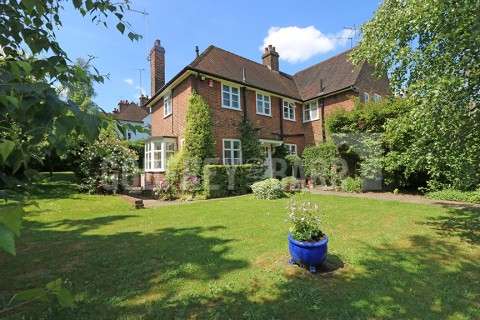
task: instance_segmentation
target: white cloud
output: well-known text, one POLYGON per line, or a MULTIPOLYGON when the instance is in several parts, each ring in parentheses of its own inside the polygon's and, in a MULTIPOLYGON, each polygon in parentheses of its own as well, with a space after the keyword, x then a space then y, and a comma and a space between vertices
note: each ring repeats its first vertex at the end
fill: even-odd
POLYGON ((264 40, 264 44, 259 48, 263 52, 268 45, 272 45, 276 47, 276 51, 280 54, 280 59, 284 60, 291 63, 296 63, 305 61, 315 55, 328 52, 339 46, 344 46, 347 42, 346 35, 348 31, 348 37, 352 31, 348 30, 345 30, 335 35, 326 35, 324 34, 313 26, 302 28, 294 26, 281 28, 277 27, 271 27, 268 31, 268 35, 264 40))
POLYGON ((125 79, 124 78, 124 82, 130 85, 134 84, 133 83, 133 79, 129 78, 125 79))

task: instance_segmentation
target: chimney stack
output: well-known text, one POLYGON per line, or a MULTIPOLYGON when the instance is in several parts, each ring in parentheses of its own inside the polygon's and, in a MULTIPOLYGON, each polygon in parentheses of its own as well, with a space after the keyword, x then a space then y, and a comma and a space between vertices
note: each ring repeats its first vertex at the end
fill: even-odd
POLYGON ((153 47, 150 52, 151 89, 151 96, 152 96, 165 85, 165 48, 161 47, 160 40, 156 39, 153 47))
POLYGON ((265 53, 262 55, 263 65, 267 66, 271 71, 275 72, 279 72, 279 55, 276 51, 275 49, 276 48, 271 45, 269 45, 269 46, 265 48, 265 53))
POLYGON ((118 108, 117 112, 122 112, 129 104, 128 100, 120 100, 119 104, 118 102, 119 110, 118 108))
POLYGON ((147 102, 150 99, 147 96, 141 95, 139 99, 140 101, 140 107, 145 108, 147 107, 145 106, 147 102))

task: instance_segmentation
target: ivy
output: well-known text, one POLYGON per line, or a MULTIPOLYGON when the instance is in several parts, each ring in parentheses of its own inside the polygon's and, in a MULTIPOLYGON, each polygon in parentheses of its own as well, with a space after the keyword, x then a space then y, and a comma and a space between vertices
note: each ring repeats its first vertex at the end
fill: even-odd
POLYGON ((248 119, 244 119, 239 126, 240 138, 241 142, 242 154, 244 161, 244 163, 250 162, 255 159, 259 160, 262 158, 261 149, 261 144, 258 137, 258 129, 254 127, 252 123, 248 119))

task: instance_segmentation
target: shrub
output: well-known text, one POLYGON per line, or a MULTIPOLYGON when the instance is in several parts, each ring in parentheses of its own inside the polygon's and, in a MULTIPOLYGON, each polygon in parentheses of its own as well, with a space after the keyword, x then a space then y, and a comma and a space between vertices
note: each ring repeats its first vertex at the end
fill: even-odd
POLYGON ((348 177, 342 181, 341 184, 340 189, 345 192, 357 193, 361 193, 362 191, 362 187, 361 189, 362 182, 360 177, 354 178, 348 177))
POLYGON ((336 186, 339 182, 341 178, 347 170, 347 168, 344 163, 339 157, 339 154, 334 143, 323 143, 317 146, 305 148, 302 157, 302 162, 306 175, 314 178, 315 182, 326 185, 329 184, 336 186))
POLYGON ((446 189, 439 191, 431 192, 426 195, 427 198, 439 200, 457 201, 464 202, 476 203, 480 203, 480 188, 476 191, 466 192, 461 191, 452 189, 446 189))
POLYGON ((199 95, 193 92, 189 99, 189 105, 187 109, 185 131, 185 138, 184 153, 187 158, 198 158, 202 164, 205 159, 214 157, 215 150, 214 148, 215 140, 213 134, 213 129, 210 108, 206 101, 199 95))
POLYGON ((294 177, 286 177, 281 180, 283 190, 286 192, 293 192, 297 189, 300 189, 301 185, 300 181, 294 177))
POLYGON ((254 183, 251 188, 252 188, 254 198, 261 199, 265 199, 272 200, 280 198, 284 195, 283 190, 282 184, 279 180, 271 178, 266 180, 254 183))
POLYGON ((204 167, 203 176, 203 187, 205 196, 209 198, 214 198, 245 194, 250 190, 250 186, 255 182, 261 180, 265 171, 264 165, 247 164, 245 165, 236 165, 232 166, 222 165, 208 165, 204 167))
POLYGON ((80 181, 79 189, 83 192, 93 193, 97 193, 113 189, 121 192, 128 189, 130 185, 132 176, 137 170, 135 162, 138 158, 137 153, 133 150, 129 149, 125 141, 120 140, 114 130, 105 130, 100 134, 99 139, 92 144, 81 148, 81 153, 75 173, 80 181))
POLYGON ((198 158, 187 158, 184 153, 181 151, 171 156, 168 162, 166 174, 166 180, 173 189, 173 193, 193 194, 193 195, 201 191, 200 164, 198 158))

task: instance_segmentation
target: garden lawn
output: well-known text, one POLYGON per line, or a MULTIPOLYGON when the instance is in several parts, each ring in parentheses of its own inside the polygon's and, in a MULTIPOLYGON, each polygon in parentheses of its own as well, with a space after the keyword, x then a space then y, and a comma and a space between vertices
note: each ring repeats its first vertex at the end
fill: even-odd
POLYGON ((300 267, 288 264, 289 256, 286 237, 288 229, 286 205, 289 199, 271 201, 253 199, 247 196, 139 210, 115 196, 93 196, 76 194, 70 182, 55 181, 41 187, 38 198, 40 210, 32 210, 26 219, 21 237, 17 240, 17 257, 0 252, 0 304, 5 304, 16 291, 38 286, 61 277, 75 298, 75 308, 62 308, 56 304, 33 303, 6 317, 23 316, 46 319, 349 319, 480 319, 480 226, 478 210, 453 208, 321 195, 297 195, 294 200, 316 202, 324 211, 324 230, 330 237, 328 265, 341 267, 336 270, 315 275, 300 267))

